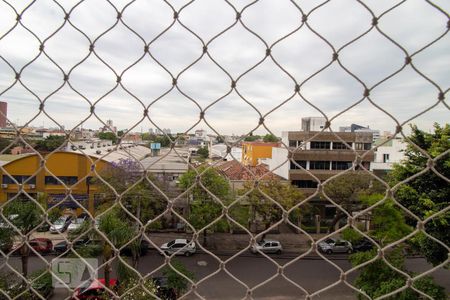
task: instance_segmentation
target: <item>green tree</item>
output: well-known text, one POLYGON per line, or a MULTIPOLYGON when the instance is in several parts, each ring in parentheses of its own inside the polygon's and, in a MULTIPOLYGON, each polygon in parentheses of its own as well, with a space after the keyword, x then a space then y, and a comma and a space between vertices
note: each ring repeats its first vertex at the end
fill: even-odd
POLYGON ((42 152, 50 152, 55 150, 62 146, 65 142, 65 136, 56 136, 52 135, 42 140, 37 141, 35 146, 34 147, 35 150, 42 152))
MULTIPOLYGON (((2 151, 9 146, 12 142, 12 140, 3 138, 0 138, 0 152, 2 151)), ((8 148, 10 149, 4 151, 3 154, 9 154, 11 148, 8 148)))
POLYGON ((36 203, 28 199, 24 200, 20 199, 16 199, 6 204, 3 211, 6 218, 8 218, 13 225, 17 228, 19 232, 24 238, 24 244, 21 246, 20 251, 22 266, 22 273, 25 278, 28 274, 28 260, 30 253, 30 249, 25 242, 29 242, 30 238, 29 233, 39 225, 43 220, 43 214, 42 210, 38 207, 36 203))
MULTIPOLYGON (((146 180, 142 178, 141 166, 135 160, 129 159, 122 159, 117 162, 109 164, 107 168, 101 172, 101 178, 114 188, 117 193, 121 195, 120 200, 127 210, 132 214, 143 224, 145 224, 163 212, 165 208, 165 201, 162 195, 146 180), (128 188, 133 185, 131 189, 128 188)), ((96 180, 100 190, 105 195, 101 206, 109 207, 115 203, 116 199, 116 193, 106 184, 100 180, 96 180)), ((134 241, 130 246, 131 250, 133 267, 137 267, 140 257, 140 249, 141 239, 134 241)), ((116 213, 123 219, 134 223, 133 231, 138 234, 141 225, 137 221, 133 220, 123 211, 116 213)), ((147 175, 148 179, 158 186, 157 182, 151 175, 147 175)))
POLYGON ((253 142, 253 141, 257 141, 261 139, 261 136, 257 135, 248 135, 250 136, 246 136, 244 139, 244 141, 253 142))
MULTIPOLYGON (((424 219, 432 215, 445 209, 448 205, 450 197, 450 186, 447 181, 443 179, 431 170, 401 185, 394 197, 403 205, 411 211, 417 216, 424 219)), ((434 126, 434 132, 428 133, 421 130, 416 126, 411 127, 412 131, 409 137, 414 143, 429 154, 431 158, 435 158, 450 149, 450 124, 441 127, 437 122, 434 126)), ((405 160, 401 163, 395 165, 393 170, 389 176, 391 185, 394 185, 418 173, 426 167, 428 159, 424 154, 410 144, 408 144, 405 153, 405 160)), ((416 244, 421 252, 425 255, 428 261, 435 265, 441 263, 447 259, 448 255, 447 249, 424 235, 418 235, 416 239, 416 244)), ((450 220, 450 212, 447 211, 426 224, 425 228, 427 233, 438 239, 448 246, 450 246, 450 232, 449 228, 450 220)), ((447 178, 450 178, 450 155, 448 153, 435 162, 434 167, 439 173, 447 178)), ((409 224, 415 225, 416 220, 412 219, 408 219, 409 224)))
POLYGON ((116 143, 117 139, 118 138, 116 134, 112 132, 99 132, 98 134, 98 138, 102 140, 110 140, 114 143, 116 143))
POLYGON ((267 134, 263 137, 263 141, 266 142, 277 142, 279 141, 278 137, 274 136, 276 135, 271 134, 267 134))
POLYGON ((105 286, 109 287, 110 280, 110 276, 112 269, 111 262, 111 258, 115 255, 114 248, 118 249, 123 246, 133 238, 133 231, 129 224, 121 218, 118 214, 116 210, 112 210, 101 217, 99 221, 99 229, 102 233, 106 235, 108 241, 102 239, 102 249, 103 263, 105 263, 104 270, 105 286))
MULTIPOLYGON (((369 231, 369 235, 379 243, 383 247, 402 238, 413 231, 412 227, 406 224, 404 215, 400 209, 396 206, 392 200, 389 199, 372 210, 372 230, 369 231)), ((376 298, 391 292, 405 285, 406 281, 405 277, 394 270, 382 260, 379 259, 361 268, 358 276, 355 281, 355 286, 372 298, 376 298)), ((435 299, 446 299, 445 293, 443 288, 435 284, 430 277, 424 277, 414 282, 413 286, 428 294, 435 299)), ((386 259, 395 267, 413 276, 413 274, 404 268, 404 250, 401 245, 385 252, 386 259)), ((374 250, 356 253, 350 256, 350 260, 353 266, 357 266, 371 259, 377 255, 375 248, 374 250)), ((419 295, 411 289, 407 289, 389 298, 390 299, 400 299, 409 300, 422 299, 419 295)), ((368 205, 373 205, 382 199, 384 195, 378 194, 373 194, 361 197, 361 201, 368 205)), ((359 299, 365 299, 365 297, 358 295, 359 299)))
POLYGON ((4 253, 8 253, 11 249, 13 245, 14 232, 13 231, 11 228, 3 227, 3 225, 0 229, 0 250, 4 253))
POLYGON ((201 147, 197 150, 197 154, 202 158, 205 159, 209 157, 209 152, 208 147, 204 146, 206 147, 201 147))
POLYGON ((142 133, 141 136, 142 140, 154 140, 156 136, 153 134, 151 134, 147 132, 146 133, 142 133))
MULTIPOLYGON (((266 230, 273 224, 282 219, 282 211, 279 206, 283 207, 286 210, 288 210, 305 199, 304 194, 290 184, 284 184, 278 180, 267 180, 269 181, 264 181, 259 184, 259 191, 256 187, 247 195, 247 199, 250 205, 250 222, 254 222, 258 218, 262 218, 266 230), (276 203, 265 196, 266 195, 273 199, 276 203)), ((297 220, 300 213, 303 213, 309 209, 309 205, 303 205, 302 207, 294 210, 290 215, 291 219, 297 220)), ((244 194, 253 188, 249 181, 239 193, 244 194)))
POLYGON ((171 260, 172 269, 170 266, 165 266, 162 271, 163 275, 167 277, 168 283, 168 289, 174 289, 177 297, 181 296, 188 288, 190 282, 184 277, 179 274, 180 273, 187 277, 191 280, 194 280, 194 274, 187 269, 180 261, 176 260, 171 260))
MULTIPOLYGON (((195 170, 190 170, 184 174, 179 179, 180 188, 181 187, 186 190, 193 186, 188 197, 190 197, 190 210, 189 223, 197 230, 201 229, 212 222, 221 214, 222 206, 211 194, 217 197, 225 204, 228 200, 230 192, 230 187, 228 181, 218 173, 215 169, 209 168, 207 169, 202 166, 195 170), (197 172, 200 173, 204 172, 197 181, 197 172), (206 189, 210 192, 209 194, 206 189)), ((203 232, 203 244, 206 245, 207 239, 207 233, 205 229, 203 232)))
POLYGON ((171 143, 171 140, 173 140, 173 136, 171 135, 158 135, 157 137, 156 135, 152 141, 156 143, 160 143, 161 145, 161 147, 170 147, 171 143))
MULTIPOLYGON (((325 194, 335 202, 343 207, 350 215, 352 212, 361 210, 365 205, 359 200, 362 196, 384 191, 385 187, 383 186, 371 176, 365 172, 361 171, 352 171, 336 178, 325 184, 324 189, 325 194)), ((342 219, 346 218, 347 215, 339 209, 337 208, 335 216, 330 224, 329 229, 330 232, 334 230, 335 225, 339 223, 342 219)))

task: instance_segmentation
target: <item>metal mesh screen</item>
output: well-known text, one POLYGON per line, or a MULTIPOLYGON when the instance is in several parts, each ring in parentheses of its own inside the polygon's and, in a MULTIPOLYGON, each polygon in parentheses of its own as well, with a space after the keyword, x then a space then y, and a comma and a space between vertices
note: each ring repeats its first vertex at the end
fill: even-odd
MULTIPOLYGON (((68 254, 85 262, 84 252, 75 246, 76 242, 94 234, 102 243, 103 254, 96 270, 101 278, 105 269, 112 269, 111 278, 117 278, 118 268, 125 268, 135 282, 128 290, 121 290, 104 282, 100 284, 108 296, 120 299, 138 299, 134 292, 138 291, 158 299, 162 297, 148 280, 159 275, 166 266, 188 281, 188 288, 176 297, 191 299, 207 299, 201 288, 216 289, 222 282, 213 280, 217 274, 224 274, 243 291, 239 298, 264 298, 257 292, 280 278, 295 288, 291 298, 339 298, 328 293, 342 284, 351 289, 355 298, 372 299, 365 291, 355 287, 354 278, 364 267, 381 260, 391 269, 404 276, 404 284, 374 298, 394 298, 405 290, 411 290, 421 298, 433 298, 414 283, 448 265, 449 245, 427 232, 427 225, 448 215, 448 202, 432 213, 419 215, 397 199, 397 192, 401 187, 425 174, 435 174, 448 185, 449 179, 435 166, 442 161, 448 162, 449 149, 444 149, 437 155, 421 148, 409 138, 407 126, 437 109, 448 119, 448 84, 429 74, 428 65, 443 65, 448 79, 448 55, 435 55, 434 46, 448 52, 449 15, 440 5, 429 1, 389 1, 375 4, 369 1, 329 1, 319 2, 286 1, 273 11, 260 9, 267 1, 152 1, 31 1, 27 3, 3 0, 1 6, 0 56, 2 67, 0 97, 27 106, 20 125, 12 119, 11 142, 2 155, 19 143, 36 155, 34 173, 23 179, 12 176, 4 164, 0 169, 14 187, 1 205, 3 224, 14 232, 14 248, 2 252, 2 272, 16 278, 24 286, 15 295, 0 285, 1 299, 45 298, 35 284, 43 275, 33 278, 24 275, 20 268, 20 258, 14 250, 26 245, 33 256, 32 264, 40 264, 51 273, 50 259, 30 244, 41 225, 50 224, 51 211, 69 201, 87 216, 89 227, 75 237, 58 233, 59 240, 68 242, 68 249, 54 257, 62 257, 68 254), (225 140, 227 154, 246 137, 260 131, 274 134, 272 127, 278 112, 287 113, 294 106, 327 119, 324 129, 295 147, 283 142, 281 146, 288 154, 277 168, 286 163, 294 164, 318 183, 314 191, 287 207, 263 185, 270 173, 259 174, 247 166, 241 166, 251 175, 243 191, 224 198, 207 181, 211 171, 220 164, 216 161, 198 169, 177 145, 182 142, 182 137, 163 133, 168 139, 167 150, 158 160, 147 162, 125 138, 144 126, 151 126, 161 130, 181 122, 185 135, 202 126, 222 138, 227 122, 242 126, 245 135, 232 142, 225 140), (411 176, 392 185, 374 174, 361 162, 380 146, 362 152, 353 150, 353 166, 323 181, 292 159, 305 144, 324 133, 331 133, 335 139, 349 146, 330 126, 354 115, 358 107, 367 108, 368 113, 383 117, 395 133, 388 141, 400 136, 423 156, 425 163, 411 176), (230 267, 260 239, 284 223, 296 230, 309 249, 282 260, 260 251, 258 258, 270 262, 273 274, 253 284, 234 273, 230 267), (207 254, 215 270, 193 279, 174 266, 175 255, 164 253, 151 230, 168 215, 177 219, 183 230, 179 235, 195 242, 199 251, 207 254), (391 252, 419 233, 445 249, 448 257, 427 270, 411 275, 387 257, 391 252), (317 244, 344 232, 349 227, 366 238, 377 248, 377 253, 370 259, 356 266, 345 267, 320 251, 317 244), (327 185, 340 178, 351 175, 355 166, 361 175, 380 185, 382 198, 355 212, 328 194, 327 185), (415 225, 413 230, 389 243, 378 240, 356 225, 357 220, 388 204, 415 225), (335 231, 319 235, 308 232, 290 217, 298 210, 309 208, 318 196, 343 214, 347 223, 335 231), (389 82, 396 81, 408 88, 408 78, 420 81, 427 93, 418 108, 408 116, 397 117, 388 104, 377 102, 378 93, 389 91, 389 82), (128 126, 121 136, 115 133, 116 143, 102 147, 95 155, 77 145, 75 135, 79 127, 98 126, 112 131, 107 108, 117 109, 116 118, 124 118, 128 126), (259 233, 255 233, 238 221, 232 211, 256 193, 263 203, 271 203, 280 217, 259 233), (287 270, 304 260, 311 259, 313 254, 338 274, 334 281, 315 289, 306 287, 287 270), (240 248, 226 257, 203 243, 202 235, 224 222, 247 237, 240 248), (65 130, 62 145, 47 153, 36 150, 24 129, 43 120, 65 130), (183 188, 172 186, 152 175, 151 169, 170 157, 176 157, 195 173, 183 188), (348 49, 358 49, 363 44, 381 40, 401 58, 395 62, 388 57, 377 60, 353 58, 361 65, 376 70, 376 77, 360 71, 346 53, 348 49), (57 167, 49 162, 62 151, 76 152, 86 159, 84 176, 74 179, 53 174, 57 167), (339 82, 354 98, 339 102, 341 91, 336 90, 336 109, 329 111, 310 92, 310 87, 321 90, 337 73, 349 83, 339 82), (199 196, 215 204, 206 225, 188 218, 179 208, 182 201, 190 201, 199 196), (45 181, 64 188, 64 196, 53 199, 53 207, 44 205, 37 192, 30 187, 38 174, 45 174, 45 181), (160 261, 149 269, 122 253, 144 239, 155 251, 147 255, 162 255, 160 261), (293 43, 301 43, 294 36, 304 34, 314 39, 319 62, 302 59, 311 53, 302 53, 297 59, 285 59, 293 43), (39 224, 29 223, 33 216, 19 223, 6 214, 9 205, 16 202, 34 204, 39 224), (386 19, 393 25, 403 17, 419 24, 417 36, 402 41, 402 35, 382 26, 386 19), (77 187, 86 184, 88 188, 95 184, 104 207, 94 214, 85 199, 76 195, 77 187), (94 221, 119 210, 123 220, 109 231, 94 221), (195 76, 201 64, 208 64, 214 74, 202 83, 195 76), (278 82, 273 85, 257 80, 268 73, 278 73, 278 82), (278 84, 288 86, 273 99, 264 94, 278 84), (421 11, 411 11, 411 3, 430 13, 435 19, 421 19, 421 11), (77 123, 68 128, 64 120, 76 114, 77 123), (109 161, 122 172, 110 167, 100 170, 104 161, 109 161), (317 19, 329 20, 324 27, 316 26, 317 19), (346 21, 355 17, 358 30, 346 21), (255 19, 257 14, 266 14, 259 24, 255 19), (117 232, 123 224, 131 225, 123 232, 117 232), (149 198, 156 199, 147 206, 143 204, 149 198), (215 18, 227 21, 217 26, 215 18), (339 10, 339 4, 350 10, 339 10), (226 103, 240 103, 233 107, 226 103), (411 39, 417 42, 412 48, 411 39)), ((52 297, 70 299, 78 289, 59 281, 65 288, 65 294, 52 297)), ((217 299, 235 298, 218 292, 217 299)), ((404 109, 409 111, 411 104, 404 102, 404 109)), ((298 125, 285 123, 289 130, 298 125)), ((367 53, 352 52, 362 57, 367 53)))

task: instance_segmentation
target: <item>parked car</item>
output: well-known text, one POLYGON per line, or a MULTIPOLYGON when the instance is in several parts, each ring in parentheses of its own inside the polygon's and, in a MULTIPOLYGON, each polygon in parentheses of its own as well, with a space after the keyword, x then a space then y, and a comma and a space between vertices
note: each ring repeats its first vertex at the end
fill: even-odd
MULTIPOLYGON (((29 245, 37 252, 42 255, 45 254, 51 253, 53 250, 53 244, 51 240, 46 238, 34 238, 36 239, 32 239, 29 241, 29 245)), ((22 245, 14 249, 13 253, 16 254, 20 254, 20 249, 25 245, 22 245)), ((34 253, 31 250, 30 254, 34 253)))
MULTIPOLYGON (((94 300, 110 299, 110 295, 106 293, 105 287, 104 286, 106 282, 104 278, 99 278, 101 279, 96 279, 85 282, 80 287, 76 288, 72 297, 73 300, 90 299, 94 300)), ((109 285, 111 289, 116 290, 118 287, 118 283, 117 279, 109 279, 109 285)))
MULTIPOLYGON (((83 239, 77 240, 73 242, 72 248, 76 250, 84 246, 99 244, 95 242, 97 241, 93 241, 87 238, 83 239)), ((62 241, 55 245, 54 246, 54 251, 58 254, 64 253, 68 248, 68 244, 67 241, 62 241)))
POLYGON ((321 242, 318 244, 320 251, 321 251, 328 254, 337 253, 352 253, 353 249, 352 244, 348 241, 344 240, 340 240, 330 239, 330 241, 324 240, 326 241, 321 242))
POLYGON ((80 227, 83 223, 85 220, 85 218, 83 218, 77 217, 79 218, 72 219, 72 220, 68 226, 67 229, 68 232, 72 232, 75 231, 80 228, 80 227))
MULTIPOLYGON (((150 244, 147 240, 143 239, 142 239, 140 243, 140 254, 141 256, 146 254, 148 251, 150 247, 150 244)), ((131 249, 130 245, 128 245, 121 251, 121 255, 130 256, 132 255, 131 249)))
POLYGON ((281 254, 282 250, 282 246, 280 242, 275 240, 263 240, 251 246, 251 252, 255 254, 259 253, 258 250, 265 253, 272 253, 281 254))
POLYGON ((181 255, 190 256, 190 255, 195 253, 196 251, 196 247, 195 242, 190 242, 186 239, 175 239, 175 240, 165 243, 160 247, 163 252, 167 255, 171 255, 175 253, 177 255, 181 255))
POLYGON ((72 216, 63 216, 59 218, 50 226, 50 232, 53 234, 65 232, 70 224, 72 219, 72 216))
POLYGON ((36 251, 41 254, 47 254, 53 251, 53 244, 51 240, 47 238, 36 238, 29 241, 30 246, 36 251))
POLYGON ((364 239, 353 245, 353 251, 357 252, 364 251, 368 251, 372 249, 373 249, 374 245, 368 239, 364 239))

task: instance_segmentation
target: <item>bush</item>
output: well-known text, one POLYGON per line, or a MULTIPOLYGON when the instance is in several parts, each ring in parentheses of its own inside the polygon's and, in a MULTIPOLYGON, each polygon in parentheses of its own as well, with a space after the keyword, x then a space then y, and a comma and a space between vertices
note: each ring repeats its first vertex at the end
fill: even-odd
MULTIPOLYGON (((34 290, 39 293, 41 297, 37 296, 35 292, 30 290, 26 290, 26 286, 21 280, 21 279, 13 274, 2 274, 0 278, 0 289, 10 297, 13 298, 17 297, 16 299, 23 300, 36 300, 42 298, 49 299, 53 294, 52 276, 50 272, 44 269, 33 272, 28 278, 29 281, 34 281, 30 284, 34 290), (19 297, 16 296, 20 295, 19 297)), ((0 300, 9 299, 2 294, 0 294, 0 300)))

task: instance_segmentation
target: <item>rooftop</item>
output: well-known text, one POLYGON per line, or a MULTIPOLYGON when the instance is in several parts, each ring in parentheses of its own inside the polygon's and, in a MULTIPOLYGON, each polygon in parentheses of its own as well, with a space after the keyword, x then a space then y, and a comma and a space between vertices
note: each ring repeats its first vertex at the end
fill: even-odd
POLYGON ((266 166, 262 164, 255 166, 248 166, 244 167, 242 164, 235 160, 219 163, 216 167, 219 172, 230 180, 253 180, 259 178, 261 178, 265 180, 269 180, 273 179, 282 180, 283 178, 271 172, 266 166))

